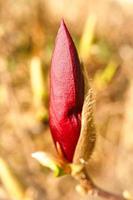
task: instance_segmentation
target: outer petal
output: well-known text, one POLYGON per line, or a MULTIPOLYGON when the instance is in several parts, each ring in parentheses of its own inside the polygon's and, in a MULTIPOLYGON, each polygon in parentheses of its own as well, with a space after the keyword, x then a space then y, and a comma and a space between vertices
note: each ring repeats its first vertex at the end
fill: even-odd
POLYGON ((55 47, 52 58, 51 69, 50 102, 50 126, 51 132, 55 143, 55 145, 57 141, 60 145, 65 157, 68 161, 72 161, 73 156, 76 145, 79 137, 81 126, 81 113, 83 104, 84 96, 84 85, 82 73, 80 68, 80 64, 76 49, 73 42, 71 37, 63 21, 62 21, 57 35, 55 47))

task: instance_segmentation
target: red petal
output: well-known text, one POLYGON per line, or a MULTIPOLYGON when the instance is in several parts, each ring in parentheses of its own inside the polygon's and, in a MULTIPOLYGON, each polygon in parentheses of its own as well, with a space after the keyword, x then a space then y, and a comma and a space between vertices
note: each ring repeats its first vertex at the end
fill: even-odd
POLYGON ((52 58, 51 69, 50 102, 50 127, 53 138, 55 143, 58 142, 61 147, 65 157, 68 161, 72 161, 73 156, 76 145, 79 137, 81 126, 81 114, 84 97, 84 85, 82 73, 80 68, 80 64, 76 49, 73 42, 71 37, 63 21, 62 21, 57 35, 55 47, 52 58))

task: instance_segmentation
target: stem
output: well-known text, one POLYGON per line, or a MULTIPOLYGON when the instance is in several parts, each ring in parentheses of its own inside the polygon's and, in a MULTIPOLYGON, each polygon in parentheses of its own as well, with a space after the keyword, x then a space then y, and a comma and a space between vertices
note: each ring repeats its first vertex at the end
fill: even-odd
POLYGON ((83 168, 82 171, 81 171, 78 173, 72 176, 74 177, 74 178, 80 182, 80 183, 88 193, 96 197, 97 196, 98 196, 105 199, 110 200, 126 200, 126 198, 122 197, 124 196, 114 194, 106 191, 102 189, 95 185, 87 173, 85 168, 83 168))

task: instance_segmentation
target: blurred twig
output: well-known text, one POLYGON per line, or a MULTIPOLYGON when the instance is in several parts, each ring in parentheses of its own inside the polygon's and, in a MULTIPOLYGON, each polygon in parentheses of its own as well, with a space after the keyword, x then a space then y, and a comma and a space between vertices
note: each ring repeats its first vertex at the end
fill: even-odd
POLYGON ((107 65, 103 71, 99 71, 95 73, 97 74, 95 74, 93 82, 97 90, 99 90, 103 89, 110 83, 114 76, 117 70, 119 65, 118 61, 114 59, 110 59, 110 60, 107 65))
POLYGON ((33 94, 33 99, 34 105, 37 111, 37 118, 41 119, 39 120, 47 121, 48 119, 48 112, 45 104, 46 104, 48 97, 48 92, 46 86, 46 81, 44 81, 44 79, 42 67, 41 58, 39 57, 34 57, 31 59, 30 66, 30 74, 31 86, 33 94))
POLYGON ((8 165, 4 159, 0 157, 0 178, 3 184, 10 195, 13 199, 20 200, 24 200, 25 192, 25 188, 17 177, 8 165))
POLYGON ((85 63, 86 63, 89 56, 90 51, 92 43, 94 39, 95 33, 96 20, 96 16, 95 16, 91 14, 92 15, 89 15, 86 21, 85 25, 80 41, 79 48, 79 52, 81 53, 79 53, 81 57, 81 60, 85 63))

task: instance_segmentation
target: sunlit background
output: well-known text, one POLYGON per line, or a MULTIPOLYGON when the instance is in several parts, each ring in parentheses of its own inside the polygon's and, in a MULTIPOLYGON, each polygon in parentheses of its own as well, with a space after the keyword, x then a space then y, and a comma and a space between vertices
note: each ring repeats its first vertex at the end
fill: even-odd
POLYGON ((54 45, 55 39, 61 19, 63 18, 71 34, 77 48, 81 62, 83 63, 88 73, 90 84, 93 89, 95 101, 95 122, 97 130, 97 141, 94 153, 90 159, 89 166, 90 175, 97 185, 107 190, 112 191, 118 194, 125 190, 133 195, 133 92, 133 0, 29 0, 1 0, 0 3, 0 200, 65 200, 69 199, 78 200, 87 200, 88 196, 83 196, 75 190, 77 182, 67 175, 59 178, 55 178, 52 172, 46 168, 42 167, 30 154, 37 151, 53 152, 53 145, 50 134, 48 122, 49 81, 49 72, 52 52, 54 45))

